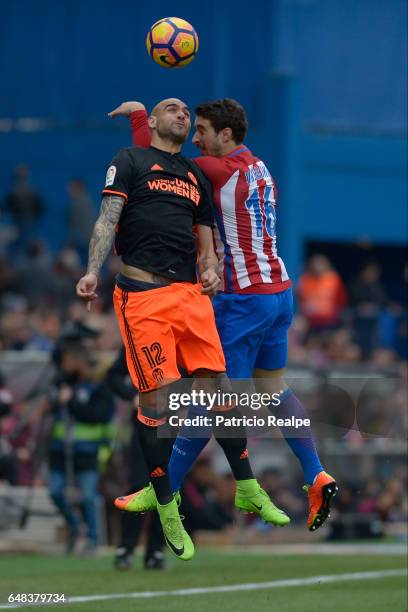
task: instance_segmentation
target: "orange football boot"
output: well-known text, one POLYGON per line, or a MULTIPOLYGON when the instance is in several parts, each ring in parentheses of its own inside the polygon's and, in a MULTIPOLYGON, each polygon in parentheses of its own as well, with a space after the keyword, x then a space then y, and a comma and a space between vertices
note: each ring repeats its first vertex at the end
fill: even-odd
POLYGON ((313 484, 304 486, 303 489, 307 492, 309 500, 309 514, 307 524, 309 531, 314 531, 321 527, 330 515, 332 499, 336 494, 338 490, 338 486, 335 480, 330 475, 323 471, 317 475, 313 484))

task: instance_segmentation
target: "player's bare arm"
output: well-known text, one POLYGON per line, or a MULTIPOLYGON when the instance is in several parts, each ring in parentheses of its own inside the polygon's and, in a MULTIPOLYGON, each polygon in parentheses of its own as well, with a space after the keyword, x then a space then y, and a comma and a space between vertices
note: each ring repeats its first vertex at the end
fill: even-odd
POLYGON ((117 116, 122 116, 129 117, 132 112, 143 110, 147 110, 146 109, 142 102, 135 101, 127 101, 122 103, 116 108, 107 114, 109 117, 113 118, 117 116))
POLYGON ((103 197, 99 216, 95 224, 89 247, 89 252, 87 274, 80 279, 76 287, 77 295, 82 298, 91 301, 97 297, 95 292, 97 285, 97 281, 100 270, 105 260, 111 249, 115 234, 115 229, 120 217, 125 201, 123 197, 113 195, 103 197))
POLYGON ((202 285, 203 285, 202 293, 211 296, 215 295, 221 283, 218 273, 218 259, 214 250, 212 229, 208 226, 198 225, 197 228, 198 255, 198 268, 200 273, 202 285))
POLYGON ((103 197, 101 205, 100 215, 95 225, 93 233, 90 241, 89 250, 89 255, 87 273, 92 273, 98 276, 101 268, 105 260, 111 249, 115 233, 115 229, 121 215, 125 200, 123 197, 112 195, 103 197))

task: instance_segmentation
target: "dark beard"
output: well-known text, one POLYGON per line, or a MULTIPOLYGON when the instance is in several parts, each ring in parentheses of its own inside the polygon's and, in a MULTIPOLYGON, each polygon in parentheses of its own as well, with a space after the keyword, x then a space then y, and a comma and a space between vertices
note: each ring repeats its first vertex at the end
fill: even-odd
POLYGON ((170 129, 161 131, 160 129, 157 129, 157 134, 162 140, 166 140, 169 141, 174 144, 179 145, 183 144, 187 139, 188 135, 189 134, 177 134, 171 131, 170 129))
POLYGON ((185 135, 185 137, 180 135, 180 136, 172 134, 171 135, 169 138, 174 144, 182 144, 186 141, 187 137, 185 135))

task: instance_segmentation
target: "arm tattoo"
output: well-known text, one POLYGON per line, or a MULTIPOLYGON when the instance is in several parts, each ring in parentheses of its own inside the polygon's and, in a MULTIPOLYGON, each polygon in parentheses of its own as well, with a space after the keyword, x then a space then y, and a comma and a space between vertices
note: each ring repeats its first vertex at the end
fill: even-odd
POLYGON ((101 268, 105 260, 111 249, 115 233, 115 229, 120 217, 125 202, 124 198, 117 196, 104 196, 102 200, 100 214, 93 231, 89 246, 88 273, 92 272, 98 276, 101 268))
POLYGON ((214 269, 217 273, 218 269, 218 259, 215 254, 214 256, 205 255, 199 258, 199 260, 198 265, 200 273, 204 272, 210 268, 214 268, 214 269))

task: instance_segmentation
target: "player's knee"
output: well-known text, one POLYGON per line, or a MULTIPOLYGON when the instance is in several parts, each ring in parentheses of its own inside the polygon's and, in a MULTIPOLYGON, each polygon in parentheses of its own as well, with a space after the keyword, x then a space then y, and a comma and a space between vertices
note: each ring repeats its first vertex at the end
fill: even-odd
POLYGON ((216 379, 217 388, 219 389, 221 393, 230 393, 233 391, 233 387, 230 379, 224 371, 223 373, 221 373, 217 374, 216 379))
POLYGON ((200 369, 196 369, 193 373, 194 378, 215 378, 218 374, 219 373, 213 371, 206 368, 198 368, 200 369))
POLYGON ((254 381, 256 388, 258 392, 273 394, 275 393, 279 393, 287 388, 287 385, 285 379, 285 368, 279 368, 281 369, 271 370, 256 369, 254 372, 254 381))
POLYGON ((151 418, 158 418, 158 416, 167 412, 167 389, 160 389, 145 393, 139 394, 139 406, 141 411, 145 416, 149 416, 151 418))
POLYGON ((209 392, 219 391, 221 393, 228 393, 232 392, 232 385, 230 380, 225 372, 216 372, 206 369, 201 369, 194 372, 194 379, 192 387, 195 390, 203 390, 209 392))
POLYGON ((254 371, 254 378, 269 379, 274 380, 284 378, 286 369, 284 368, 273 369, 268 369, 256 368, 254 371))

